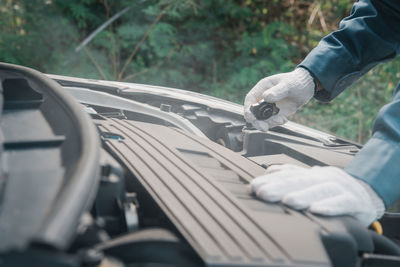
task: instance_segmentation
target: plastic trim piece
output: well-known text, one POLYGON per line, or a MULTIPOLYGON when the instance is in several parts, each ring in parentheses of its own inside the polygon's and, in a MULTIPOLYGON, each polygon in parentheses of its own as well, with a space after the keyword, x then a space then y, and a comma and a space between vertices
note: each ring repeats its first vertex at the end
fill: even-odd
POLYGON ((201 131, 186 119, 176 114, 162 111, 154 107, 144 104, 120 97, 112 95, 102 92, 98 92, 90 90, 77 87, 65 87, 66 90, 80 102, 92 105, 97 105, 105 107, 109 107, 113 108, 117 107, 124 110, 148 115, 161 119, 181 129, 200 137, 206 137, 201 131))
POLYGON ((13 73, 23 77, 28 80, 38 85, 45 94, 56 102, 60 109, 64 110, 74 125, 74 129, 77 133, 78 140, 76 140, 80 145, 80 156, 75 160, 76 164, 69 174, 69 176, 48 213, 33 239, 37 242, 60 249, 66 249, 74 236, 81 216, 90 206, 93 202, 98 186, 100 177, 99 174, 100 168, 99 164, 100 146, 100 140, 92 121, 79 104, 69 95, 63 89, 59 84, 39 72, 29 68, 4 63, 0 63, 0 72, 13 73))

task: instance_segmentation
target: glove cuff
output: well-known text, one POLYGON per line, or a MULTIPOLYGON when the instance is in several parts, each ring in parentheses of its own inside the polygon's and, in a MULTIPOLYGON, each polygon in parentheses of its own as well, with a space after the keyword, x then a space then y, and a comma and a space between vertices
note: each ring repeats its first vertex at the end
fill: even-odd
POLYGON ((369 196, 371 201, 371 203, 376 213, 376 219, 378 219, 382 217, 385 211, 385 206, 383 201, 377 194, 368 184, 363 181, 359 180, 357 180, 364 189, 365 189, 369 196))
POLYGON ((292 72, 297 76, 294 80, 295 83, 296 81, 296 86, 298 86, 314 91, 316 87, 315 84, 314 79, 308 70, 304 68, 300 67, 298 67, 292 72))

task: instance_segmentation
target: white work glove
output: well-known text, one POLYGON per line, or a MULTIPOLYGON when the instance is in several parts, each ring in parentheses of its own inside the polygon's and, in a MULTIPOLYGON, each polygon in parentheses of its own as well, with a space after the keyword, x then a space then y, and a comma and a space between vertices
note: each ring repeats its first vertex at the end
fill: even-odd
POLYGON ((287 122, 287 116, 294 114, 296 110, 308 102, 313 97, 315 85, 313 78, 306 69, 300 67, 289 73, 282 73, 267 77, 259 81, 249 92, 246 96, 244 103, 244 116, 247 122, 251 123, 256 128, 262 131, 266 131, 275 126, 283 124, 287 122), (257 120, 250 110, 250 106, 264 99, 266 102, 275 103, 280 110, 279 113, 271 117, 265 121, 257 120))
POLYGON ((382 216, 385 208, 382 199, 373 191, 369 185, 351 176, 343 170, 336 167, 323 167, 317 166, 310 168, 305 168, 289 164, 282 165, 273 165, 267 169, 267 174, 254 179, 251 183, 251 188, 258 198, 271 202, 276 202, 280 201, 288 206, 299 210, 308 209, 310 212, 322 215, 334 216, 339 215, 349 215, 354 217, 360 221, 364 226, 367 226, 382 216))

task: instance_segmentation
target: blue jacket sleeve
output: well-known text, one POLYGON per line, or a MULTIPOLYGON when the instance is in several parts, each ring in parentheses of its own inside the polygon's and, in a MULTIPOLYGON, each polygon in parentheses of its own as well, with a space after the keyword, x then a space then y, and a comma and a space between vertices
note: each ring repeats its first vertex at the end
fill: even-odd
POLYGON ((368 183, 383 200, 387 208, 391 206, 394 202, 400 198, 400 82, 395 91, 392 102, 386 105, 380 110, 373 127, 373 133, 372 137, 345 168, 345 171, 355 177, 368 183))
MULTIPOLYGON (((400 1, 380 0, 359 0, 354 5, 350 16, 341 22, 339 30, 328 35, 310 53, 299 66, 306 68, 318 79, 323 87, 323 90, 316 93, 315 98, 322 101, 330 101, 360 77, 380 62, 394 58, 398 54, 400 45, 400 1)), ((400 197, 400 83, 395 91, 392 102, 384 106, 380 111, 374 124, 372 137, 345 169, 349 174, 368 183, 383 200, 387 208, 400 197)))
POLYGON ((351 11, 351 15, 341 21, 339 30, 334 32, 323 38, 316 48, 312 50, 299 66, 306 68, 319 80, 324 89, 316 93, 315 98, 321 101, 330 101, 364 74, 380 62, 394 58, 399 51, 400 43, 400 1, 382 0, 360 0, 355 3, 351 11))

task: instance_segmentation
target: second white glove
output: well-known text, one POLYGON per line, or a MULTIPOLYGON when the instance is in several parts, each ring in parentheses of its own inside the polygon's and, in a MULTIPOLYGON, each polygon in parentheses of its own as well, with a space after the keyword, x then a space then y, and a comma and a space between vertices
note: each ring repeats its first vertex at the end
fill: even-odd
POLYGON ((267 77, 259 81, 249 92, 246 96, 244 104, 244 114, 246 121, 250 123, 259 130, 266 131, 275 126, 283 124, 287 122, 287 116, 294 114, 298 108, 305 104, 313 97, 315 85, 313 78, 306 69, 300 67, 289 73, 282 73, 267 77), (262 100, 271 103, 276 103, 276 104, 280 110, 278 114, 273 116, 265 121, 257 120, 250 110, 250 106, 262 100))
POLYGON ((268 168, 266 175, 256 178, 251 183, 251 188, 258 198, 271 202, 275 202, 280 201, 289 206, 295 209, 307 209, 311 212, 318 214, 331 216, 342 215, 349 215, 354 217, 360 221, 364 226, 367 226, 383 215, 385 207, 381 198, 365 183, 353 177, 337 167, 322 167, 316 166, 308 169, 288 164, 282 165, 274 165, 268 168))

